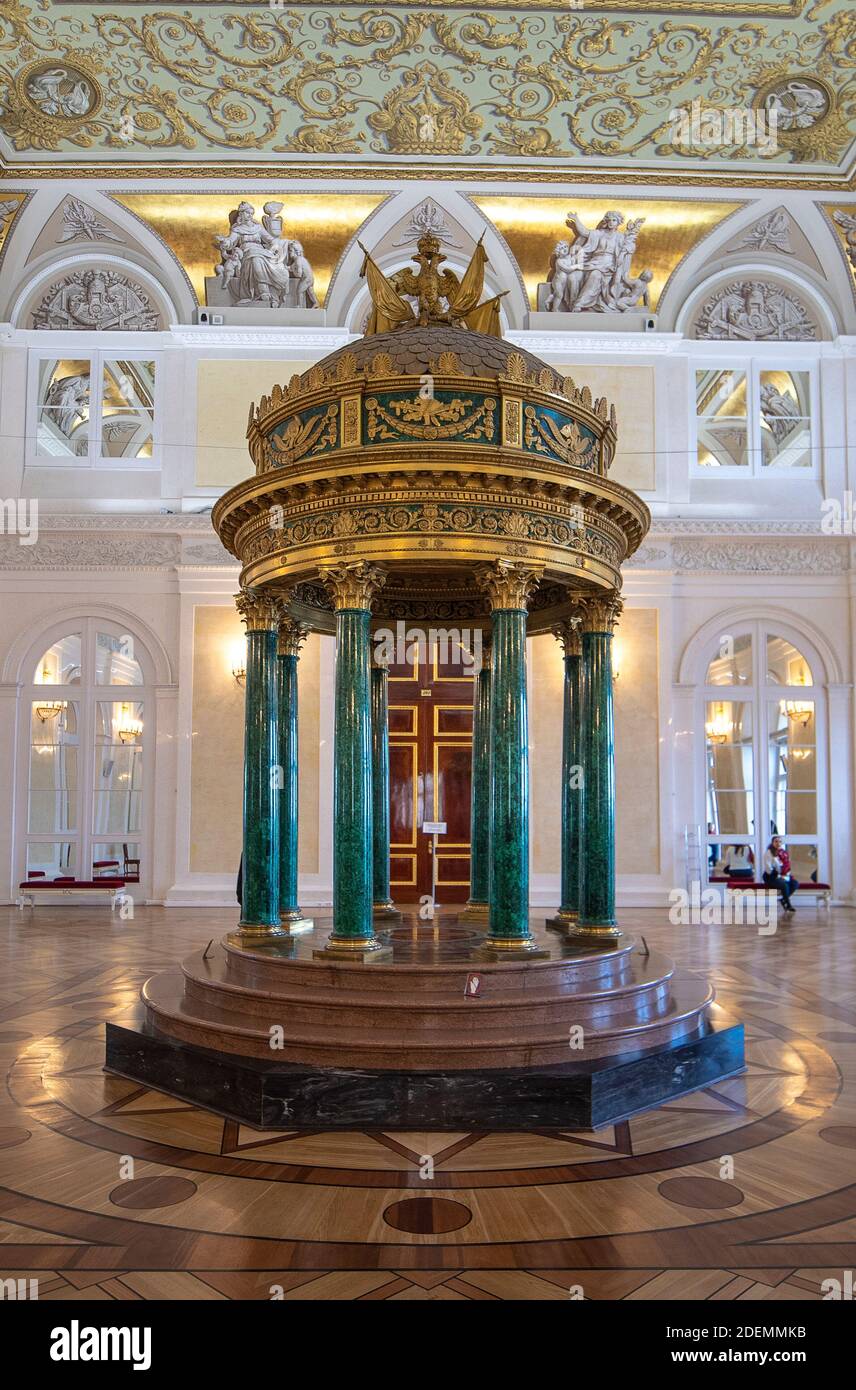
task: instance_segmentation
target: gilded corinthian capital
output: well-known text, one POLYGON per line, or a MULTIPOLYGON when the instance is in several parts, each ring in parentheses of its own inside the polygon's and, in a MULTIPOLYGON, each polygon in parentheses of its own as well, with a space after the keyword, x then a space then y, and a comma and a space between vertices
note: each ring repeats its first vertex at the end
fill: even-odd
POLYGON ((248 632, 259 631, 277 631, 281 610, 281 596, 260 590, 242 589, 235 597, 236 606, 248 632))
POLYGON ((287 656, 299 658, 301 648, 311 630, 309 625, 298 621, 284 613, 279 619, 277 652, 278 656, 287 656))
POLYGON ((491 611, 525 609, 542 576, 544 566, 501 559, 479 567, 475 576, 480 588, 487 594, 491 611))
POLYGON ((565 657, 581 655, 581 639, 580 634, 581 616, 575 615, 569 617, 552 627, 552 633, 563 649, 563 653, 565 657))
POLYGON ((383 570, 363 560, 322 567, 320 571, 320 577, 331 595, 336 611, 351 609, 371 609, 372 600, 385 584, 387 576, 383 570))
POLYGON ((592 633, 607 633, 611 635, 620 617, 623 607, 623 602, 617 591, 607 591, 602 595, 587 597, 580 601, 581 627, 583 632, 592 633))

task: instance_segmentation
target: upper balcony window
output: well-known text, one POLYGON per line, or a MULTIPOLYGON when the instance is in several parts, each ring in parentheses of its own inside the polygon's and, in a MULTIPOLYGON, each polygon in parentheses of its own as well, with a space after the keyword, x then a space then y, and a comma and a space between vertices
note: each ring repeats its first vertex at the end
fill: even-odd
POLYGON ((698 472, 708 476, 714 469, 732 476, 761 477, 792 470, 803 476, 815 468, 812 440, 812 373, 807 369, 786 369, 755 364, 737 367, 704 367, 695 371, 696 460, 698 472))
POLYGON ((150 468, 159 466, 156 411, 156 363, 153 357, 114 356, 96 351, 70 360, 35 354, 31 361, 31 397, 32 405, 29 462, 54 466, 150 468))

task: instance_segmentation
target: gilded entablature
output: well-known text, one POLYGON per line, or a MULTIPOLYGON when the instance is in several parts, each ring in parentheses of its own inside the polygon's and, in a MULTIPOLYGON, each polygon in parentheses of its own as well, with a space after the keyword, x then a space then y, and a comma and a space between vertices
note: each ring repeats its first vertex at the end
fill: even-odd
POLYGON ((413 156, 441 161, 499 161, 531 177, 533 165, 573 161, 639 175, 639 162, 680 170, 729 159, 737 177, 761 176, 770 164, 840 169, 852 140, 854 80, 852 0, 806 0, 806 4, 712 0, 706 5, 681 6, 669 0, 651 7, 546 3, 484 8, 447 4, 368 6, 201 4, 167 7, 143 0, 116 9, 7 0, 0 12, 0 125, 13 153, 65 152, 75 164, 103 165, 113 155, 118 173, 133 176, 135 165, 163 157, 207 172, 259 162, 286 167, 295 153, 327 167, 347 156, 353 173, 385 156, 413 172, 413 156), (713 110, 776 110, 781 136, 774 151, 739 140, 725 151, 680 143, 673 114, 696 101, 713 110))

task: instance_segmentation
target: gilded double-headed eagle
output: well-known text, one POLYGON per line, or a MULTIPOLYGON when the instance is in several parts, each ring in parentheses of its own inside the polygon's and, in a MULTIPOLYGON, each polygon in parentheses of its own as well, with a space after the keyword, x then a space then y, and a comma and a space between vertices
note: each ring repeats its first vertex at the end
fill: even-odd
POLYGON ((445 259, 436 236, 428 232, 418 239, 416 254, 410 258, 418 265, 418 272, 404 268, 387 277, 376 264, 364 246, 365 260, 362 273, 366 275, 373 306, 366 334, 382 332, 417 322, 422 326, 433 324, 465 325, 471 329, 500 336, 498 306, 502 293, 480 305, 487 259, 480 238, 469 265, 461 279, 450 269, 439 269, 445 259))

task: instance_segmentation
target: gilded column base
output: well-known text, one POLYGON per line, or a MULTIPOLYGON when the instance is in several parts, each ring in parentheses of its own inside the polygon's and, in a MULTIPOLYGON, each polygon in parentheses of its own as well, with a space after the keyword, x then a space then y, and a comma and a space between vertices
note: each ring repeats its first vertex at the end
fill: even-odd
POLYGON ((302 909, 298 908, 286 910, 280 913, 280 925, 287 935, 298 935, 314 930, 314 919, 306 918, 303 914, 302 909))
POLYGON ((579 915, 577 911, 568 909, 560 908, 554 916, 545 919, 545 923, 548 929, 562 931, 571 931, 575 929, 579 915))
POLYGON ((280 940, 289 936, 289 931, 281 924, 256 924, 239 922, 237 929, 229 934, 229 940, 237 944, 246 943, 262 944, 267 941, 280 940))
POLYGON ((313 951, 313 958, 319 960, 351 961, 364 964, 386 962, 391 962, 393 958, 393 949, 377 937, 341 938, 332 935, 328 940, 327 947, 313 951))
POLYGON ((523 938, 492 938, 488 937, 472 952, 471 958, 475 960, 496 962, 508 960, 550 958, 551 953, 539 945, 535 937, 523 938))
POLYGON ((621 938, 623 934, 617 924, 592 924, 578 921, 568 930, 568 935, 577 938, 583 938, 593 941, 613 942, 621 938))
POLYGON ((462 911, 458 915, 458 920, 466 922, 485 923, 489 920, 489 903, 485 901, 469 900, 462 911))
POLYGON ((373 903, 372 908, 372 914, 374 919, 383 919, 400 920, 402 916, 401 910, 397 909, 392 899, 389 899, 385 901, 373 903))

